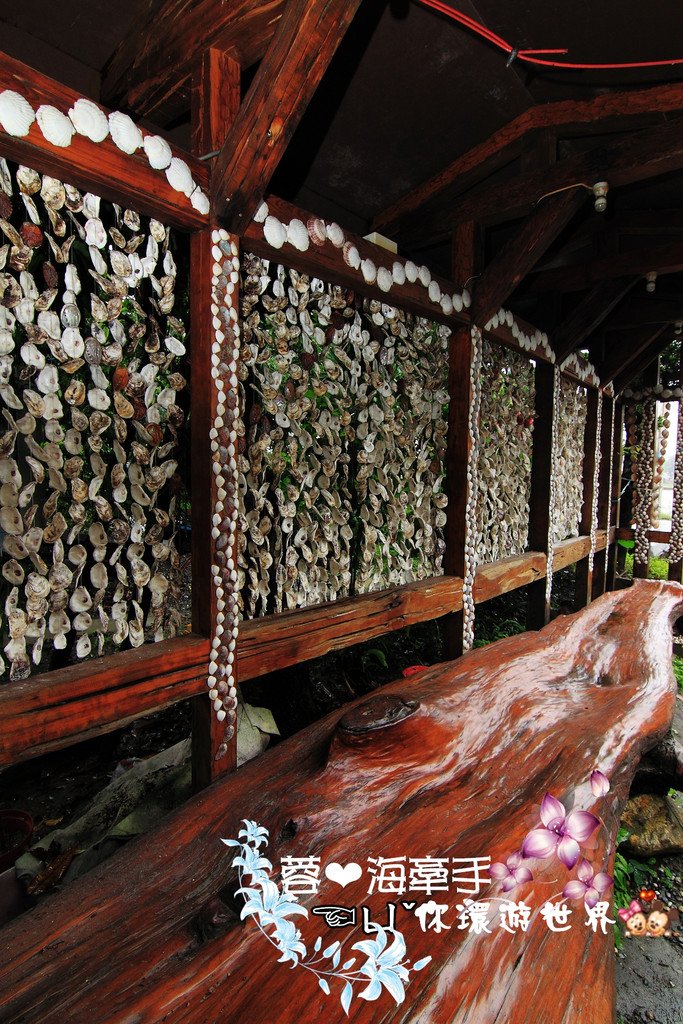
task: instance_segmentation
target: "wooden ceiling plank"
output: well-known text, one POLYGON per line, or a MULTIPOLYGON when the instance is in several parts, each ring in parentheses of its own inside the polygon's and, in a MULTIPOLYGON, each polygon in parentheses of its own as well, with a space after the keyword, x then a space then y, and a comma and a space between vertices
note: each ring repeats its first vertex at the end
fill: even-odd
POLYGON ((526 294, 535 295, 551 291, 567 292, 587 289, 604 280, 631 275, 643 276, 650 271, 655 271, 659 274, 673 274, 683 271, 683 240, 677 240, 661 245, 648 247, 596 259, 581 266, 565 267, 539 272, 530 280, 526 294))
POLYGON ((636 275, 613 279, 595 286, 579 304, 570 317, 558 328, 553 337, 553 344, 557 360, 561 362, 574 351, 580 348, 585 340, 603 323, 639 279, 636 275))
MULTIPOLYGON (((147 157, 141 149, 130 156, 118 149, 109 137, 97 144, 80 134, 74 135, 69 146, 64 148, 57 147, 46 141, 35 121, 25 137, 10 136, 0 126, 0 155, 55 176, 83 190, 94 192, 109 200, 121 203, 176 227, 199 228, 208 225, 208 218, 196 211, 186 196, 172 188, 163 172, 150 167, 147 157)), ((5 54, 0 53, 0 93, 6 89, 17 92, 26 98, 35 111, 43 104, 50 105, 67 114, 81 94, 53 80, 5 54)), ((174 145, 173 154, 187 162, 195 182, 208 193, 208 168, 174 145)))
POLYGON ((560 192, 543 200, 529 216, 519 231, 493 259, 475 285, 472 312, 473 323, 483 327, 491 317, 505 302, 586 200, 586 194, 581 190, 574 189, 560 192))
POLYGON ((597 368, 600 379, 603 385, 613 381, 616 394, 627 385, 622 381, 631 379, 634 374, 628 376, 630 367, 638 362, 655 344, 666 333, 668 339, 668 324, 663 327, 659 325, 654 329, 650 324, 641 330, 633 333, 630 337, 617 339, 610 346, 603 363, 597 368))
POLYGON ((289 0, 272 44, 260 65, 252 84, 220 153, 212 167, 211 190, 219 212, 226 218, 228 229, 239 232, 244 230, 258 208, 271 178, 285 150, 359 5, 361 0, 289 0))
POLYGON ((139 116, 148 116, 173 92, 189 78, 200 54, 211 46, 224 52, 244 69, 251 66, 264 56, 286 4, 284 0, 197 0, 144 0, 134 23, 104 68, 101 95, 109 105, 133 109, 139 116))
POLYGON ((467 177, 488 161, 507 152, 514 156, 514 148, 526 135, 539 129, 554 127, 568 135, 579 129, 593 132, 598 131, 602 122, 617 118, 626 121, 645 113, 668 113, 683 110, 683 83, 669 83, 665 85, 641 90, 608 93, 585 101, 568 100, 534 106, 504 126, 483 142, 456 158, 453 162, 376 216, 373 227, 390 235, 400 230, 402 221, 445 192, 468 182, 467 177))

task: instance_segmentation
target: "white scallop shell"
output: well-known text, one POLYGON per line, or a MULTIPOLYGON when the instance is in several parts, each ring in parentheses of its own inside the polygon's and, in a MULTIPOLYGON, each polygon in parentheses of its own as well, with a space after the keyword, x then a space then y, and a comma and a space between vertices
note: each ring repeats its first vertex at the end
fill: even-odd
POLYGON ((428 268, 423 264, 419 269, 418 273, 419 279, 421 283, 424 287, 428 287, 431 281, 431 273, 428 268))
POLYGON ((378 286, 382 291, 387 292, 390 290, 394 282, 392 273, 386 267, 380 267, 377 271, 377 282, 378 286))
POLYGON ((265 221, 263 230, 265 238, 269 245, 277 249, 281 248, 287 238, 287 231, 284 225, 275 217, 270 214, 265 221))
POLYGON ((203 189, 196 187, 190 198, 191 204, 201 215, 208 215, 210 208, 210 203, 208 198, 202 190, 203 189))
POLYGON ((37 109, 36 119, 45 139, 56 147, 64 148, 70 146, 75 129, 69 118, 56 108, 50 105, 42 105, 37 109))
POLYGON ((469 291, 465 288, 462 292, 462 301, 464 308, 469 308, 471 304, 471 296, 469 291))
POLYGON ((184 194, 189 197, 194 189, 195 184, 192 178, 191 172, 186 162, 179 158, 173 157, 171 162, 165 173, 168 181, 171 186, 175 190, 184 194))
POLYGON ((102 222, 99 218, 89 218, 85 224, 85 241, 88 246, 94 246, 101 250, 107 244, 107 233, 102 222))
POLYGON ((22 137, 27 135, 31 126, 35 119, 35 114, 32 107, 24 97, 11 90, 0 91, 0 124, 7 133, 16 137, 22 137))
POLYGON ((80 134, 94 142, 99 143, 103 141, 109 133, 109 124, 106 116, 97 104, 85 98, 81 98, 76 101, 74 105, 69 111, 69 117, 76 131, 80 134))
POLYGON ((309 236, 306 227, 301 220, 295 218, 290 221, 287 227, 287 241, 300 251, 306 251, 309 247, 309 236))
POLYGON ((428 291, 428 295, 431 301, 435 302, 439 302, 441 297, 441 291, 440 287, 436 281, 432 280, 429 284, 428 291))
POLYGON ((361 260, 359 252, 356 246, 349 242, 346 242, 343 248, 343 257, 348 266, 356 270, 360 268, 361 260))
POLYGON ((446 315, 450 315, 453 310, 453 303, 451 297, 444 293, 441 297, 440 304, 443 311, 446 315))
POLYGON ((324 245, 327 235, 326 229, 324 221, 319 218, 311 217, 307 223, 307 227, 310 238, 313 243, 318 246, 324 245))
POLYGON ((172 151, 170 146, 165 139, 157 135, 149 135, 144 137, 143 147, 149 163, 153 169, 164 170, 170 165, 172 158, 172 151))
POLYGON ((454 293, 452 296, 452 300, 453 306, 456 312, 460 312, 463 307, 463 301, 461 295, 458 293, 454 293))
POLYGON ((113 142, 120 150, 130 155, 143 145, 143 137, 141 131, 129 116, 119 111, 115 111, 109 114, 109 128, 113 142))
POLYGON ((360 268, 366 283, 370 284, 374 283, 377 277, 377 268, 371 259, 365 259, 361 262, 361 266, 360 268))
POLYGON ((333 222, 333 223, 327 225, 327 237, 335 246, 340 248, 344 245, 345 237, 342 228, 337 224, 333 222))
POLYGON ((394 261, 392 269, 392 274, 394 282, 399 285, 403 285, 406 280, 406 274, 404 266, 400 261, 394 261))
POLYGON ((257 223, 263 223, 268 216, 269 210, 267 203, 264 200, 259 206, 254 216, 254 221, 257 223))
POLYGON ((404 269, 406 279, 411 283, 415 283, 417 279, 418 273, 418 269, 416 265, 411 261, 407 261, 405 264, 404 269))

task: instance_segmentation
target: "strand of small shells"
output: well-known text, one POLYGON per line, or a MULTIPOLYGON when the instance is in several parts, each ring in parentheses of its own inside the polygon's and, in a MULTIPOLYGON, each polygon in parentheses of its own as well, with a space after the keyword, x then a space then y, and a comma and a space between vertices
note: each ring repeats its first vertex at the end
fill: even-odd
POLYGON ((448 329, 373 300, 363 300, 341 288, 247 254, 244 259, 241 295, 244 330, 240 367, 240 404, 244 419, 240 426, 240 528, 238 564, 243 614, 249 618, 420 579, 442 573, 446 496, 443 488, 448 406, 447 371, 448 329))
POLYGON ((470 444, 467 469, 467 493, 465 523, 465 571, 463 581, 463 651, 470 650, 474 645, 475 605, 473 593, 477 561, 477 527, 478 469, 480 457, 480 413, 482 389, 482 373, 483 339, 481 330, 474 325, 471 329, 470 402, 468 425, 470 444))
POLYGON ((665 388, 662 384, 658 384, 651 387, 635 390, 629 388, 624 390, 623 395, 624 399, 629 399, 635 401, 640 401, 649 397, 655 397, 666 402, 671 399, 680 400, 683 396, 683 391, 680 387, 674 388, 665 388))
POLYGON ((570 537, 578 536, 583 498, 583 486, 582 469, 584 453, 584 442, 587 411, 587 397, 585 389, 573 380, 562 376, 560 382, 560 389, 558 406, 559 416, 557 435, 557 458, 554 470, 556 499, 553 510, 553 544, 570 537))
MULTIPOLYGON (((606 531, 609 545, 609 540, 612 523, 612 505, 614 462, 615 457, 614 450, 615 439, 614 433, 617 428, 616 411, 615 403, 612 403, 612 426, 610 434, 608 454, 609 470, 607 474, 607 498, 606 507, 607 511, 606 526, 606 531)), ((621 453, 616 457, 621 458, 621 453)))
POLYGON ((633 515, 635 531, 635 546, 634 555, 636 563, 647 564, 649 556, 649 541, 647 536, 651 520, 654 459, 654 437, 656 406, 656 398, 650 397, 645 400, 642 407, 640 438, 640 448, 637 461, 637 479, 636 492, 634 496, 633 515))
POLYGON ((395 259, 390 267, 377 265, 369 258, 362 258, 356 244, 347 239, 345 232, 337 223, 326 223, 322 218, 310 217, 306 224, 297 217, 285 224, 270 212, 267 202, 263 202, 255 214, 254 221, 262 225, 263 236, 269 245, 276 250, 288 245, 301 252, 307 251, 311 243, 317 247, 323 247, 327 241, 342 251, 344 261, 349 268, 358 273, 359 279, 370 285, 376 285, 383 292, 388 293, 396 287, 400 287, 407 282, 421 285, 427 293, 428 299, 446 315, 469 308, 471 300, 469 291, 465 288, 460 292, 449 294, 442 292, 440 285, 433 277, 429 268, 424 265, 419 266, 410 260, 395 259))
POLYGON ((671 406, 668 401, 664 406, 661 429, 657 429, 656 433, 657 449, 654 471, 651 506, 651 525, 654 530, 659 526, 659 520, 661 497, 661 487, 669 434, 671 406))
POLYGON ((512 336, 519 344, 522 349, 532 355, 542 355, 554 365, 556 357, 549 342, 547 334, 537 329, 533 334, 526 333, 517 321, 512 311, 502 308, 491 317, 484 327, 484 331, 491 331, 501 327, 508 327, 512 336))
POLYGON ((237 240, 222 229, 212 231, 212 255, 214 260, 211 289, 211 308, 214 333, 211 358, 211 374, 214 390, 215 413, 210 434, 213 483, 212 560, 211 571, 216 603, 216 613, 207 680, 209 695, 218 721, 225 724, 224 738, 216 753, 216 760, 224 757, 235 731, 237 700, 235 665, 238 626, 236 584, 238 579, 235 557, 238 516, 237 501, 237 453, 238 385, 237 366, 240 349, 237 293, 239 285, 240 262, 237 240))
POLYGON ((11 680, 24 678, 54 650, 64 650, 77 659, 104 653, 106 639, 116 647, 174 636, 181 626, 175 517, 176 495, 180 482, 176 452, 185 414, 177 399, 185 387, 185 325, 173 315, 177 273, 168 229, 157 220, 143 222, 137 213, 110 205, 27 167, 12 169, 0 159, 0 242, 0 317, 0 387, 6 431, 0 438, 0 505, 2 596, 5 618, 0 627, 11 680))
POLYGON ((58 148, 68 148, 76 134, 99 145, 109 138, 121 152, 130 155, 143 148, 151 168, 164 172, 170 186, 176 191, 188 197, 192 206, 202 215, 208 215, 210 206, 208 198, 193 179, 188 163, 175 155, 166 140, 157 135, 145 135, 127 114, 117 111, 106 114, 100 106, 86 98, 78 98, 66 114, 52 105, 42 104, 35 110, 26 98, 13 90, 4 89, 0 94, 0 125, 8 135, 21 138, 27 136, 35 122, 47 142, 58 148))
POLYGON ((673 564, 683 560, 683 416, 681 412, 681 404, 679 401, 677 409, 677 431, 674 470, 672 519, 670 545, 668 555, 669 564, 673 564))
POLYGON ((591 515, 590 540, 591 544, 588 559, 589 573, 593 570, 597 539, 599 491, 600 467, 602 455, 601 440, 602 418, 602 391, 597 391, 597 398, 596 429, 595 451, 593 475, 593 491, 591 515))
POLYGON ((600 380, 592 363, 585 359, 580 360, 577 353, 572 353, 563 361, 560 368, 564 371, 569 371, 575 375, 581 382, 599 388, 600 386, 600 380))
POLYGON ((477 514, 477 547, 480 562, 491 562, 526 551, 528 540, 529 508, 531 481, 531 462, 535 408, 534 369, 528 358, 495 342, 483 340, 477 514))
POLYGON ((559 366, 555 365, 553 371, 553 408, 551 428, 551 468, 549 486, 549 524, 548 529, 545 594, 546 604, 549 608, 552 592, 554 557, 555 529, 554 519, 557 506, 557 497, 558 491, 557 480, 559 457, 559 443, 561 412, 560 406, 562 381, 559 366))

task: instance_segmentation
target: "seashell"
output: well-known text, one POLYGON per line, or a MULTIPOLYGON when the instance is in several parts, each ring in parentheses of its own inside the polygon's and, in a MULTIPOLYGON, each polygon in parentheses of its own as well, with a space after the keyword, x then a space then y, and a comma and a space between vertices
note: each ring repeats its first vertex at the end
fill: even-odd
POLYGON ((59 425, 53 422, 62 418, 64 413, 61 401, 56 393, 50 393, 45 396, 43 417, 49 422, 46 425, 46 437, 50 434, 49 439, 53 441, 53 434, 60 442, 63 438, 63 433, 59 425))
POLYGON ((2 570, 2 574, 5 580, 13 586, 21 586, 25 578, 25 574, 20 562, 12 558, 3 563, 2 570))
POLYGON ((377 270, 373 261, 369 259, 364 259, 361 263, 360 268, 366 283, 371 284, 375 282, 377 275, 377 270))
POLYGON ((124 419, 129 419, 133 417, 135 412, 134 406, 132 404, 120 391, 115 391, 114 396, 114 406, 117 414, 124 419))
POLYGON ((416 283, 418 276, 418 269, 414 262, 409 260, 405 262, 404 268, 405 276, 407 281, 411 283, 416 283))
POLYGON ((309 247, 309 236, 306 227, 301 220, 294 218, 289 223, 286 230, 286 234, 287 242, 291 244, 299 251, 306 251, 309 247))
POLYGON ((150 135, 144 137, 143 146, 150 165, 153 169, 164 170, 169 167, 172 159, 172 153, 171 148, 164 138, 157 135, 150 135))
POLYGON ((43 532, 42 538, 45 543, 51 544, 57 541, 67 529, 68 525, 64 517, 60 512, 56 512, 52 519, 43 532))
POLYGON ((380 267, 377 271, 377 285, 382 291, 387 292, 390 290, 394 282, 392 273, 386 267, 380 267))
POLYGON ((113 342, 102 349, 102 362, 106 365, 115 366, 119 364, 123 353, 121 344, 117 342, 113 342))
POLYGON ((313 217, 307 221, 307 228, 310 239, 316 246, 323 246, 327 238, 325 223, 322 219, 313 217))
POLYGON ((424 264, 419 268, 418 275, 421 284, 425 287, 429 287, 431 280, 431 273, 428 268, 424 264))
POLYGON ((345 237, 343 230, 337 223, 333 222, 333 223, 328 224, 326 230, 328 239, 337 247, 340 248, 344 245, 345 237))
POLYGON ((264 236, 269 245, 277 249, 281 248, 287 239, 287 230, 283 224, 275 217, 271 215, 266 218, 263 230, 264 236))
POLYGON ((190 197, 191 206, 201 214, 207 216, 210 211, 210 201, 201 188, 196 187, 190 197))
POLYGON ((36 120, 45 139, 54 146, 61 148, 67 148, 71 143, 75 129, 69 118, 55 107, 50 105, 41 105, 36 112, 36 120))
POLYGON ((109 397, 106 392, 101 388, 92 388, 88 393, 88 401, 92 408, 100 411, 104 411, 110 407, 111 402, 109 397))
POLYGON ((0 507, 0 527, 7 535, 18 537, 24 532, 24 522, 17 508, 13 506, 0 507))
POLYGON ((108 581, 108 576, 106 566, 101 562, 97 562, 90 568, 90 580, 93 587, 97 590, 106 588, 108 581))
POLYGON ((59 384, 57 368, 53 365, 46 365, 39 373, 36 379, 36 385, 39 391, 45 394, 55 393, 59 388, 59 384))
MULTIPOLYGON (((88 611, 82 611, 75 615, 72 621, 73 628, 80 633, 87 631, 92 626, 92 617, 88 611)), ((101 563, 97 563, 98 566, 101 563)))
POLYGON ((114 144, 122 151, 128 154, 132 154, 143 145, 143 137, 141 131, 129 116, 119 111, 115 111, 109 114, 109 130, 114 144))
POLYGON ((85 241, 88 246, 93 246, 99 249, 104 248, 107 243, 107 233, 102 222, 99 218, 89 218, 85 224, 85 241))
POLYGON ((25 98, 12 90, 3 90, 0 94, 0 122, 5 132, 15 137, 23 137, 27 135, 35 119, 34 110, 25 98))
POLYGON ((102 142, 110 132, 107 118, 103 111, 94 102, 80 97, 69 111, 69 117, 76 131, 81 135, 96 143, 102 142))
POLYGON ((186 162, 179 158, 173 157, 165 171, 167 179, 173 189, 184 194, 189 197, 195 187, 191 172, 186 162))
POLYGON ((29 222, 25 222, 20 229, 20 234, 24 244, 30 248, 38 248, 44 241, 44 233, 39 226, 29 222))
POLYGON ((186 350, 185 345, 178 339, 174 337, 168 337, 164 339, 164 343, 168 350, 174 355, 181 356, 185 354, 186 350))
POLYGON ((105 413, 99 411, 95 411, 90 418, 90 428, 93 434, 96 435, 102 433, 110 427, 112 418, 105 413))
POLYGON ((430 280, 428 287, 428 294, 429 298, 432 302, 436 303, 440 302, 441 296, 441 290, 439 284, 434 280, 430 280))

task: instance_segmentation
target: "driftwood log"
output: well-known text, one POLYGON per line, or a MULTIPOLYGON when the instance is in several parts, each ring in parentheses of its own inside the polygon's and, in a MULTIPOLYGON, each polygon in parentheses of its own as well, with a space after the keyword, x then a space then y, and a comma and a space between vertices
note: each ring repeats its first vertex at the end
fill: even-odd
MULTIPOLYGON (((629 591, 607 594, 575 616, 559 618, 541 631, 504 640, 384 688, 374 701, 358 702, 308 728, 210 788, 167 819, 161 827, 3 931, 0 958, 0 1019, 6 1024, 137 1024, 234 1022, 300 1024, 345 1020, 337 988, 326 996, 310 971, 284 963, 251 918, 240 922, 236 872, 221 837, 236 837, 244 818, 269 828, 275 882, 281 857, 319 855, 323 864, 385 856, 490 857, 503 862, 539 823, 539 804, 547 791, 568 806, 594 811, 604 822, 587 856, 599 871, 610 859, 619 816, 641 755, 667 734, 674 708, 675 684, 671 669, 671 623, 683 610, 683 587, 639 580, 629 591), (612 781, 607 796, 595 797, 588 780, 596 766, 612 781)), ((451 930, 423 932, 416 917, 401 908, 397 921, 412 961, 431 955, 431 963, 411 977, 401 1006, 385 991, 375 1002, 354 998, 349 1018, 358 1022, 505 1024, 607 1024, 614 1016, 613 935, 585 927, 583 906, 575 902, 572 930, 555 935, 537 915, 526 934, 510 934, 498 927, 481 936, 457 928, 453 891, 431 897, 450 906, 451 930)), ((536 908, 559 892, 570 875, 554 858, 528 861, 535 878, 514 890, 513 898, 536 908)), ((317 896, 300 897, 307 908, 323 904, 372 905, 374 919, 383 920, 387 895, 368 896, 368 875, 342 889, 325 879, 317 896)), ((347 936, 312 916, 294 918, 311 950, 316 934, 330 941, 347 936)), ((501 895, 499 882, 487 882, 479 900, 501 895)), ((344 948, 366 937, 357 924, 344 948)))

